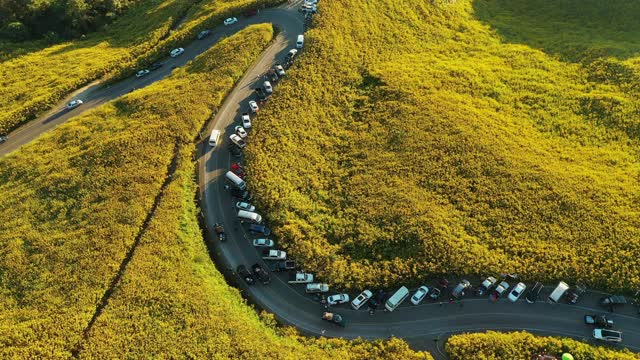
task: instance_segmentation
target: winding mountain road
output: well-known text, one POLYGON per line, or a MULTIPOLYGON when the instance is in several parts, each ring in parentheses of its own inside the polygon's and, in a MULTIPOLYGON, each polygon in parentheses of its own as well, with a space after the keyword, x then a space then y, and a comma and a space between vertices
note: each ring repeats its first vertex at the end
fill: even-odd
MULTIPOLYGON (((221 26, 213 30, 213 35, 185 46, 185 53, 179 57, 167 60, 163 67, 140 79, 130 78, 108 87, 101 87, 97 83, 83 88, 63 101, 54 109, 12 133, 9 140, 0 146, 0 157, 31 141, 43 133, 72 117, 128 93, 131 89, 144 87, 169 75, 173 66, 181 66, 210 47, 223 37, 228 36, 251 24, 270 22, 281 30, 274 43, 265 50, 259 60, 251 67, 226 99, 208 128, 208 133, 214 128, 224 130, 221 143, 215 150, 208 147, 206 135, 198 145, 198 177, 203 217, 210 235, 214 223, 224 223, 228 236, 227 241, 222 243, 208 235, 208 243, 220 269, 233 278, 247 298, 260 307, 274 314, 279 321, 297 328, 305 335, 373 339, 399 337, 409 342, 414 348, 428 350, 437 358, 445 358, 443 347, 446 338, 454 333, 482 331, 490 329, 506 331, 525 330, 538 334, 570 337, 591 342, 591 328, 583 324, 583 316, 587 313, 602 313, 603 309, 596 305, 601 294, 592 292, 581 298, 580 305, 552 304, 541 301, 535 304, 527 304, 523 299, 512 305, 504 299, 494 303, 485 298, 469 298, 460 303, 432 303, 428 300, 417 306, 411 306, 408 300, 394 312, 379 311, 370 315, 365 306, 359 311, 352 310, 348 304, 334 307, 334 311, 344 315, 349 323, 343 329, 320 319, 323 308, 315 298, 304 294, 302 285, 289 285, 283 273, 272 273, 272 283, 265 286, 259 284, 248 286, 234 275, 233 269, 242 264, 249 266, 255 263, 265 264, 251 243, 252 237, 237 219, 233 204, 235 200, 224 187, 224 175, 231 163, 239 161, 226 150, 234 126, 239 123, 240 114, 246 111, 249 100, 253 98, 253 89, 261 84, 263 75, 275 62, 279 62, 287 51, 295 46, 297 35, 304 32, 303 17, 297 10, 301 1, 295 3, 261 11, 256 16, 240 19, 239 23, 227 27, 221 26), (71 111, 64 110, 64 104, 75 97, 84 100, 84 105, 71 111)), ((635 351, 640 351, 640 320, 630 305, 609 315, 624 334, 623 346, 635 351)), ((545 299, 551 289, 546 288, 540 298, 545 299)))

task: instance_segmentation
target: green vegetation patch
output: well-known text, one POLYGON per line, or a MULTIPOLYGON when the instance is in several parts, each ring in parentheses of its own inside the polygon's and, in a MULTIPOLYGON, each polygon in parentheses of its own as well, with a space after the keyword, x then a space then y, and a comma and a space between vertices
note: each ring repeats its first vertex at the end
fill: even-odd
POLYGON ((639 359, 638 355, 626 350, 618 351, 606 347, 589 345, 575 340, 566 338, 544 337, 535 336, 526 332, 501 333, 489 331, 485 333, 464 334, 452 336, 447 342, 445 348, 447 354, 451 360, 464 360, 473 358, 478 360, 499 359, 532 359, 534 355, 541 354, 555 355, 559 359, 563 353, 569 353, 576 359, 605 360, 628 360, 639 359))
POLYGON ((222 0, 213 2, 193 0, 149 0, 132 7, 114 23, 106 26, 104 30, 89 35, 84 39, 61 43, 46 47, 44 42, 27 42, 22 50, 19 45, 0 44, 0 77, 0 133, 13 129, 53 106, 72 91, 103 77, 111 78, 132 75, 136 67, 149 65, 150 59, 165 58, 173 46, 183 45, 194 40, 197 32, 206 26, 219 25, 224 17, 250 7, 271 5, 277 2, 273 0, 222 0), (171 30, 180 23, 179 29, 171 30))
MULTIPOLYGON (((0 160, 0 255, 0 348, 0 358, 19 357, 68 357, 80 339, 100 300, 134 241, 165 179, 177 143, 189 148, 197 132, 211 115, 211 108, 219 106, 223 98, 272 38, 271 25, 258 25, 220 42, 189 66, 176 70, 170 78, 100 107, 72 120, 28 145, 0 160)), ((207 255, 204 251, 200 256, 204 262, 207 255)), ((160 290, 163 283, 154 283, 160 290)))
POLYGON ((378 0, 364 4, 351 1, 325 3, 313 29, 306 33, 306 49, 259 118, 248 152, 250 183, 285 249, 332 284, 352 288, 417 284, 429 274, 485 275, 489 273, 516 272, 533 281, 581 280, 595 287, 616 289, 640 287, 640 263, 636 255, 640 250, 640 195, 638 149, 640 133, 640 60, 599 57, 580 63, 565 62, 527 45, 507 43, 487 24, 475 17, 474 1, 416 1, 411 6, 390 0, 378 0))

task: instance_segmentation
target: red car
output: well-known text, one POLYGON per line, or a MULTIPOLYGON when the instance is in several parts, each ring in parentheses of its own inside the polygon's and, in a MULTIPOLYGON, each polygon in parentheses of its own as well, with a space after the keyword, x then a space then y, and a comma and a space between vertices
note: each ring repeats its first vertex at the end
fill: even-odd
POLYGON ((244 178, 246 174, 245 173, 241 165, 237 163, 233 163, 230 168, 231 171, 235 174, 241 178, 244 178))

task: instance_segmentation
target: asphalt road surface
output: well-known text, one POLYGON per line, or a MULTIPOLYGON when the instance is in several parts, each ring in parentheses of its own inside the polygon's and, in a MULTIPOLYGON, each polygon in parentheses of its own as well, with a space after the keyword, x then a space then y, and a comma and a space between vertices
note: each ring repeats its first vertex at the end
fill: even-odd
MULTIPOLYGON (((245 296, 252 302, 275 315, 283 323, 297 327, 301 333, 312 336, 377 339, 395 336, 407 340, 414 348, 428 350, 437 358, 445 358, 443 347, 447 337, 454 333, 493 330, 507 331, 524 330, 538 334, 569 337, 590 342, 592 328, 583 324, 583 316, 588 313, 603 313, 607 310, 596 306, 601 293, 588 292, 577 305, 549 304, 543 301, 552 289, 546 287, 537 304, 528 304, 523 299, 511 304, 505 298, 495 302, 485 298, 466 298, 461 302, 448 303, 446 293, 442 304, 425 299, 421 305, 412 306, 408 299, 394 312, 384 312, 381 305, 375 313, 370 314, 366 305, 356 312, 347 304, 332 307, 331 311, 342 314, 347 320, 347 326, 342 328, 322 320, 321 315, 324 309, 316 297, 305 294, 303 285, 289 285, 284 273, 271 273, 273 279, 269 285, 247 285, 238 278, 234 278, 245 296)), ((229 276, 234 277, 233 269, 242 264, 249 266, 258 263, 268 267, 251 243, 253 237, 237 219, 233 205, 235 201, 224 187, 224 174, 233 162, 242 162, 242 158, 228 153, 229 136, 240 119, 240 114, 247 111, 248 101, 254 98, 253 89, 263 83, 262 75, 277 62, 281 62, 288 49, 295 47, 296 36, 304 32, 303 17, 297 10, 301 0, 272 9, 262 10, 254 17, 240 18, 240 22, 231 26, 216 28, 211 36, 184 46, 186 52, 177 58, 166 58, 163 67, 140 79, 133 77, 108 87, 92 84, 70 96, 49 112, 10 134, 10 139, 0 146, 0 157, 31 141, 44 132, 85 111, 117 98, 131 90, 146 86, 169 75, 173 66, 181 66, 222 39, 251 24, 271 22, 281 30, 276 40, 247 72, 236 87, 226 99, 208 128, 209 133, 213 128, 225 131, 221 143, 214 150, 207 145, 207 136, 199 143, 198 174, 203 217, 210 234, 214 223, 224 223, 228 237, 226 242, 208 241, 219 268, 229 276), (85 103, 77 109, 66 110, 63 105, 72 99, 82 99, 85 103)), ((621 345, 633 351, 640 351, 640 319, 631 305, 608 314, 616 323, 616 328, 623 331, 624 341, 621 345)), ((252 120, 259 121, 259 114, 252 120)))

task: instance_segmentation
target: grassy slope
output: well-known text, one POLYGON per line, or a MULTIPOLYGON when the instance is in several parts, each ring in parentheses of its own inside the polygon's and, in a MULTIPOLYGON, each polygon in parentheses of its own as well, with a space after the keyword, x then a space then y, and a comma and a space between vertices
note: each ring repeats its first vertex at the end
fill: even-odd
MULTIPOLYGON (((292 79, 283 84, 256 126, 256 136, 249 147, 250 181, 288 250, 331 282, 357 288, 364 284, 388 286, 402 282, 418 283, 426 273, 480 274, 515 271, 532 280, 580 279, 595 287, 630 288, 640 285, 640 263, 636 255, 640 249, 640 195, 638 154, 640 61, 636 58, 625 59, 588 57, 585 63, 565 62, 525 44, 504 43, 501 36, 474 15, 479 2, 418 1, 411 7, 389 0, 378 0, 365 4, 349 1, 325 3, 315 29, 307 32, 307 48, 299 60, 305 70, 291 70, 292 79)), ((619 17, 627 19, 633 11, 620 6, 619 17)), ((491 3, 485 3, 482 12, 501 11, 491 3)))
POLYGON ((626 360, 639 359, 639 356, 628 351, 617 351, 605 347, 588 345, 571 339, 563 339, 551 337, 539 337, 525 332, 501 333, 490 331, 486 333, 466 334, 451 336, 446 345, 446 351, 451 360, 464 360, 472 358, 479 360, 497 359, 530 360, 533 355, 543 353, 557 356, 559 358, 565 352, 573 355, 575 359, 604 360, 626 360))
POLYGON ((228 38, 198 58, 192 65, 176 70, 170 78, 105 105, 71 121, 0 161, 0 238, 5 240, 0 245, 0 358, 20 357, 68 358, 78 343, 82 344, 79 358, 132 357, 167 357, 268 358, 277 348, 284 358, 431 358, 428 354, 412 352, 401 340, 371 342, 300 338, 292 329, 277 329, 271 316, 259 317, 244 301, 237 290, 229 287, 210 261, 196 221, 191 140, 223 97, 272 37, 272 26, 259 24, 228 38), (86 340, 82 340, 82 333, 135 237, 166 175, 176 141, 180 141, 178 169, 163 196, 156 213, 102 314, 97 320, 86 340))
POLYGON ((135 64, 151 57, 166 56, 170 47, 192 40, 199 28, 215 23, 232 12, 237 12, 246 7, 271 4, 278 1, 266 0, 223 0, 219 1, 173 0, 147 0, 133 7, 104 31, 91 34, 85 39, 68 42, 44 48, 37 49, 37 43, 29 43, 25 45, 32 51, 25 54, 19 48, 10 53, 0 52, 0 59, 4 60, 0 65, 0 132, 12 129, 33 117, 37 113, 48 109, 70 92, 107 74, 115 77, 123 71, 130 73, 135 64), (179 30, 171 32, 171 27, 184 18, 179 30))

